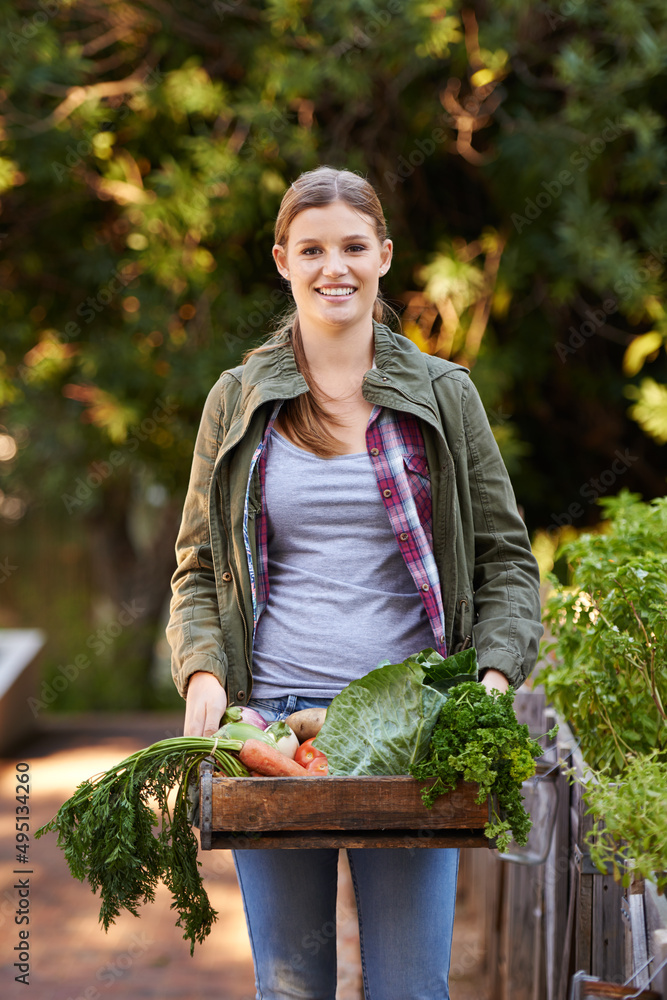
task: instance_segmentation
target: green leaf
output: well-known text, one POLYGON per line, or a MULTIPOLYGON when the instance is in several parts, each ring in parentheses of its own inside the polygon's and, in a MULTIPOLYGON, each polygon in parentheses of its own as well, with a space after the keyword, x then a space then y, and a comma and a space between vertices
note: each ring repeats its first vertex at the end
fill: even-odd
MULTIPOLYGON (((313 744, 327 755, 330 775, 407 775, 412 766, 424 757, 445 696, 434 688, 424 683, 424 669, 413 657, 402 663, 383 666, 352 682, 334 698, 327 710, 326 720, 313 744)), ((427 656, 433 651, 425 650, 427 656)))
POLYGON ((414 659, 424 667, 425 683, 444 693, 457 684, 472 680, 477 682, 478 674, 476 648, 472 647, 445 658, 432 649, 423 651, 414 659))

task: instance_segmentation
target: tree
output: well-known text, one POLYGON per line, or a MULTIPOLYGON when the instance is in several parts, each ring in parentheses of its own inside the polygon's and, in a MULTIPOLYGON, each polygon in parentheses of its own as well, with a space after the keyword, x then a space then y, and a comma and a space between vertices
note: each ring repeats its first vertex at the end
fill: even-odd
POLYGON ((595 5, 506 0, 496 4, 344 0, 340 3, 120 0, 99 5, 59 0, 2 3, 2 111, 5 142, 0 162, 3 336, 0 383, 7 475, 0 513, 27 532, 41 509, 53 524, 85 528, 91 539, 98 591, 111 597, 114 609, 141 598, 144 626, 126 662, 144 673, 140 697, 149 704, 148 655, 168 591, 174 539, 201 406, 212 381, 262 336, 289 299, 271 265, 272 223, 284 189, 299 172, 325 162, 361 171, 378 187, 398 250, 384 292, 403 312, 405 330, 422 348, 471 365, 531 527, 595 519, 591 494, 626 485, 652 497, 664 489, 665 386, 663 287, 667 234, 662 103, 667 12, 662 3, 615 0, 595 5), (635 394, 632 422, 625 390, 635 394))

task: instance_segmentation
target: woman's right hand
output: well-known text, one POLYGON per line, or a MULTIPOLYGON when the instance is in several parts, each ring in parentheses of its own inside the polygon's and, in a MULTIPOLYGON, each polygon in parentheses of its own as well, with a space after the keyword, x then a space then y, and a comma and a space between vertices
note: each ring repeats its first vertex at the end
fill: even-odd
POLYGON ((213 673, 205 671, 199 671, 192 674, 189 680, 186 697, 186 707, 184 729, 184 736, 203 737, 210 737, 220 728, 221 720, 227 706, 227 698, 225 690, 213 673))

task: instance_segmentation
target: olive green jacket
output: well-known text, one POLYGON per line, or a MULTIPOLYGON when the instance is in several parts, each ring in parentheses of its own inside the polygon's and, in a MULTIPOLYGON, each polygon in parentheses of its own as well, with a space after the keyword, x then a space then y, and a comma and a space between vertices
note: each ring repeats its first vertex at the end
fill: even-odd
MULTIPOLYGON (((420 419, 431 475, 434 553, 440 574, 444 604, 447 650, 452 653, 471 644, 476 647, 480 667, 500 669, 517 688, 534 666, 543 629, 540 623, 539 574, 508 476, 479 397, 465 367, 423 354, 406 338, 375 322, 375 367, 364 374, 363 395, 371 403, 411 413, 420 419)), ((243 535, 244 504, 248 490, 248 534, 255 569, 254 519, 261 505, 257 464, 249 486, 247 471, 276 402, 307 392, 307 384, 297 369, 291 345, 287 343, 251 357, 246 364, 223 373, 207 397, 195 446, 191 476, 176 546, 177 568, 173 576, 171 610, 167 633, 172 651, 172 672, 179 692, 185 697, 189 676, 199 670, 212 672, 226 688, 230 701, 243 704, 250 698, 253 624, 251 582, 243 535)))

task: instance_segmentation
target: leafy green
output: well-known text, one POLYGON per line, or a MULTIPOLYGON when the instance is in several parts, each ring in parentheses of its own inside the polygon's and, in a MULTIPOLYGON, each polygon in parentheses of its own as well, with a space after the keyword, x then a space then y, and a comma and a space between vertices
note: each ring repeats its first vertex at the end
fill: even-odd
POLYGON ((606 773, 598 773, 586 786, 586 800, 591 812, 604 819, 597 819, 587 841, 593 862, 602 870, 610 863, 616 880, 628 887, 632 877, 649 879, 657 883, 658 891, 664 893, 667 888, 667 771, 667 761, 655 751, 650 754, 638 757, 629 763, 620 782, 606 773))
POLYGON ((568 720, 581 743, 582 753, 590 767, 601 769, 608 766, 618 776, 637 754, 646 754, 657 748, 667 752, 667 673, 663 667, 667 657, 667 503, 665 496, 646 504, 636 495, 623 490, 617 497, 599 501, 607 516, 602 533, 586 533, 561 548, 560 555, 566 559, 571 572, 567 587, 550 578, 555 588, 546 605, 545 620, 555 640, 548 651, 555 654, 551 663, 548 659, 538 678, 559 713, 568 720))
POLYGON ((62 805, 55 817, 36 832, 36 838, 55 830, 72 875, 81 881, 87 880, 93 892, 100 891, 101 903, 99 919, 106 930, 124 908, 138 917, 138 905, 154 901, 157 884, 161 879, 173 895, 172 907, 180 913, 175 925, 184 928, 183 937, 190 940, 191 955, 196 941, 202 942, 209 933, 217 914, 210 904, 198 870, 197 843, 188 818, 187 788, 190 776, 198 773, 199 765, 206 757, 213 756, 220 769, 230 776, 245 776, 249 772, 227 751, 238 751, 242 745, 240 741, 185 737, 163 740, 135 753, 107 771, 82 783, 71 798, 62 805), (178 790, 171 811, 167 799, 175 786, 178 790), (159 822, 149 802, 152 797, 158 802, 159 822), (155 836, 151 830, 157 824, 160 830, 155 836))
POLYGON ((478 667, 476 649, 472 647, 445 658, 432 649, 423 651, 416 656, 415 661, 424 667, 425 683, 444 693, 448 691, 457 684, 472 680, 477 681, 478 667))
POLYGON ((597 819, 589 841, 591 857, 602 870, 610 863, 615 877, 627 884, 632 874, 655 879, 661 888, 667 887, 667 812, 667 673, 664 667, 667 656, 667 500, 664 496, 645 504, 638 495, 625 490, 599 501, 606 515, 601 533, 585 533, 561 548, 557 555, 566 559, 570 575, 566 587, 553 578, 554 590, 546 605, 545 620, 554 637, 546 664, 538 677, 553 704, 572 726, 589 769, 583 782, 586 804, 597 819))
POLYGON ((493 821, 486 824, 485 833, 488 838, 495 838, 499 849, 505 851, 512 837, 520 846, 526 843, 532 824, 523 804, 520 785, 535 773, 535 759, 544 752, 538 742, 530 738, 527 725, 518 723, 513 709, 514 691, 511 687, 506 693, 487 692, 483 685, 474 681, 466 681, 453 688, 444 703, 432 735, 428 754, 425 759, 411 767, 410 772, 417 780, 432 782, 422 790, 422 799, 429 808, 438 796, 454 789, 461 779, 479 784, 478 804, 490 796, 496 796, 497 808, 493 807, 493 821))
POLYGON ((425 683, 425 669, 412 657, 402 663, 385 665, 352 682, 335 697, 328 708, 324 724, 314 743, 328 758, 330 775, 406 775, 409 769, 426 754, 430 738, 445 697, 441 692, 425 683))
POLYGON ((375 774, 379 775, 408 774, 410 767, 424 756, 439 712, 448 690, 460 681, 478 678, 476 651, 472 648, 445 658, 432 648, 427 648, 396 665, 383 660, 380 666, 363 677, 350 683, 332 702, 327 711, 326 720, 314 744, 327 755, 331 775, 375 774))

